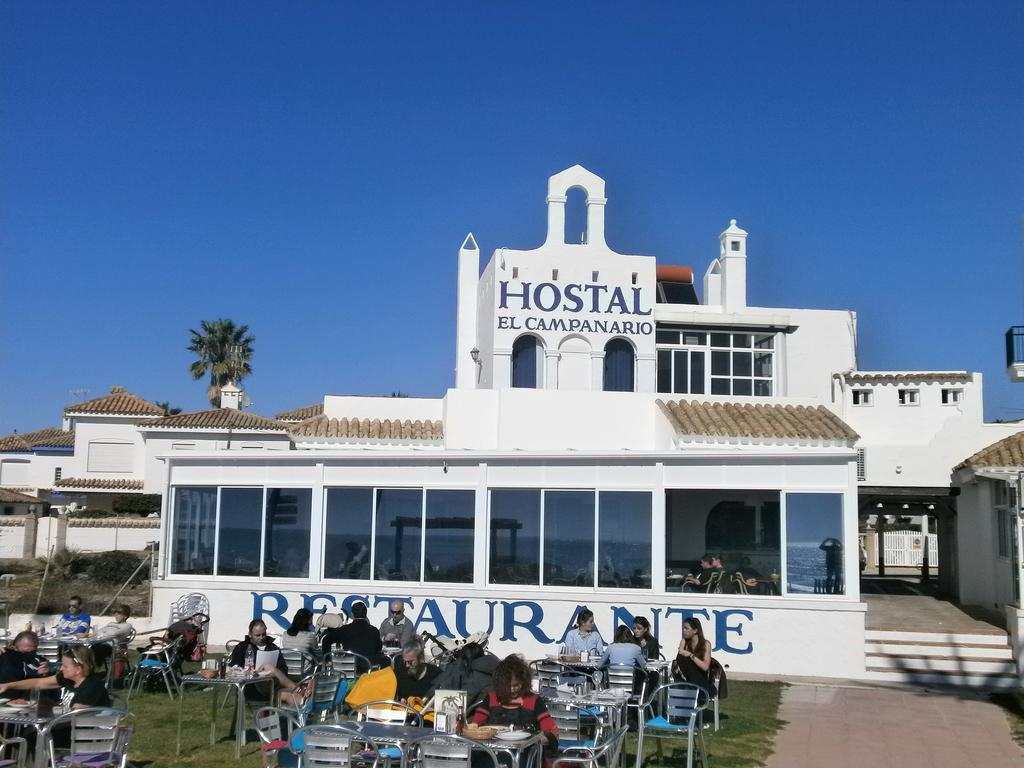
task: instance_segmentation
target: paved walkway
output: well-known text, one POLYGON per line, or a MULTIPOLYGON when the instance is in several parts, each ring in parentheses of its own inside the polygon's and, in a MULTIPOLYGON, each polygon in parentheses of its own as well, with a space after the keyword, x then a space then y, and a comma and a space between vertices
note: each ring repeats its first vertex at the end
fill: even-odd
POLYGON ((785 689, 779 718, 787 722, 776 737, 775 754, 767 760, 767 768, 930 768, 1021 768, 1024 764, 1024 751, 1012 741, 1004 711, 983 699, 922 691, 825 687, 796 685, 785 689))

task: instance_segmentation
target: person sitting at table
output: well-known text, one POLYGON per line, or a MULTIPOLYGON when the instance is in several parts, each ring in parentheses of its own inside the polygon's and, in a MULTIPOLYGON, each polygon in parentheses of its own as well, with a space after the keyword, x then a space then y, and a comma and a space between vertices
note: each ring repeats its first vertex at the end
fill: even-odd
POLYGON ((634 619, 634 627, 633 632, 634 642, 640 647, 645 659, 652 660, 657 660, 660 656, 660 645, 656 637, 653 636, 649 620, 643 616, 636 616, 634 619))
POLYGON ((281 637, 281 648, 287 650, 298 650, 316 660, 320 659, 320 649, 316 640, 316 633, 313 627, 313 613, 309 609, 301 608, 296 611, 290 625, 281 637))
POLYGON ((516 730, 535 731, 541 733, 545 739, 543 750, 546 766, 557 753, 559 732, 557 724, 549 713, 544 699, 531 691, 531 670, 521 655, 513 654, 501 661, 495 669, 493 677, 494 688, 487 693, 481 705, 472 712, 470 719, 475 725, 509 726, 516 730))
POLYGON ((715 694, 715 689, 710 678, 710 669, 712 664, 711 645, 705 638, 700 620, 694 616, 683 621, 683 636, 672 668, 674 680, 683 681, 699 686, 712 698, 715 694))
POLYGON ((43 677, 49 675, 49 664, 46 659, 37 653, 38 643, 38 637, 35 632, 27 631, 18 632, 9 648, 3 649, 0 659, 0 683, 5 683, 37 677, 43 677))
POLYGON ((83 602, 80 596, 74 595, 68 601, 68 611, 62 615, 56 626, 56 634, 63 636, 71 636, 84 637, 89 633, 91 624, 91 616, 83 608, 83 602))
POLYGON ((109 645, 102 643, 93 646, 94 657, 99 666, 105 666, 113 654, 120 662, 115 670, 115 678, 120 679, 126 667, 127 651, 126 639, 135 628, 127 621, 131 613, 130 608, 124 604, 120 604, 115 607, 113 615, 114 620, 97 629, 95 638, 111 641, 109 645))
POLYGON ((594 613, 588 609, 583 609, 576 615, 576 627, 567 634, 564 641, 564 653, 568 655, 578 655, 585 651, 592 656, 600 657, 604 649, 604 643, 599 633, 594 626, 594 613))
POLYGON ((380 626, 379 634, 384 647, 399 647, 403 648, 414 639, 415 631, 413 623, 404 613, 405 608, 402 600, 392 600, 389 604, 389 615, 380 626))
POLYGON ((64 703, 70 709, 83 709, 89 707, 111 707, 111 700, 106 688, 104 677, 95 673, 96 666, 93 654, 87 646, 72 646, 65 649, 62 655, 60 669, 55 675, 29 678, 0 684, 0 694, 12 690, 40 690, 64 688, 64 703))
POLYGON ((699 573, 688 575, 684 581, 684 592, 707 592, 710 584, 713 590, 712 580, 721 578, 723 568, 720 556, 714 553, 707 553, 701 559, 699 573))
MULTIPOLYGON (((367 620, 367 604, 360 601, 351 605, 352 621, 340 627, 328 630, 322 635, 322 653, 325 658, 330 655, 332 646, 341 645, 343 649, 363 656, 373 664, 382 660, 386 661, 386 657, 382 657, 382 645, 381 634, 367 620)), ((365 672, 369 670, 360 668, 367 665, 357 659, 357 672, 365 672)))
POLYGON ((423 645, 416 639, 403 646, 400 658, 396 659, 394 669, 397 683, 395 697, 398 702, 407 703, 410 698, 428 699, 434 689, 434 681, 440 673, 439 668, 425 661, 423 645))
POLYGON ((597 668, 606 668, 610 666, 630 666, 640 670, 646 670, 646 660, 639 646, 634 641, 634 634, 627 625, 620 625, 615 633, 613 642, 606 647, 600 660, 597 664, 597 668))
MULTIPOLYGON (((230 656, 229 665, 245 669, 251 657, 255 671, 273 673, 280 689, 292 689, 296 684, 287 675, 287 665, 277 646, 267 635, 267 625, 261 620, 254 620, 249 623, 248 632, 244 640, 235 645, 230 656), (276 663, 259 665, 256 660, 259 651, 267 652, 276 651, 276 663)), ((254 701, 268 701, 270 697, 270 685, 254 685, 245 687, 246 699, 254 701)))

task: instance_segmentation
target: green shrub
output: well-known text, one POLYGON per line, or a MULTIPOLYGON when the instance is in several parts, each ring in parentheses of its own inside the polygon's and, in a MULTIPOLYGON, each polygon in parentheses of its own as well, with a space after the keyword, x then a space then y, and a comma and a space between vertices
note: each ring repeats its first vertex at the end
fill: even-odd
MULTIPOLYGON (((112 551, 94 555, 90 557, 87 571, 90 578, 97 583, 106 584, 123 584, 139 566, 141 559, 136 554, 122 551, 112 551)), ((144 568, 133 581, 134 585, 142 582, 146 574, 144 568)))
POLYGON ((116 513, 104 510, 84 509, 79 509, 67 514, 69 518, 74 518, 93 519, 117 517, 116 513))
POLYGON ((147 516, 154 513, 159 514, 161 506, 161 496, 157 494, 147 494, 141 495, 121 494, 114 497, 112 501, 112 509, 118 515, 126 515, 147 516))
POLYGON ((41 575, 46 571, 48 580, 59 581, 65 581, 85 572, 89 564, 88 558, 77 550, 68 548, 54 553, 49 558, 41 557, 36 559, 35 572, 41 575), (47 561, 50 565, 47 571, 47 561))

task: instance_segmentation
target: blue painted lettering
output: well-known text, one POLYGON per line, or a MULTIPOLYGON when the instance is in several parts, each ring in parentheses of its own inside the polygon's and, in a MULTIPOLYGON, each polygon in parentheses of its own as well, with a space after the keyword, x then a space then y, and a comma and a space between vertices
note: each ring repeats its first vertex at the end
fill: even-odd
MULTIPOLYGON (((345 597, 342 603, 342 608, 351 615, 352 606, 357 602, 361 602, 368 606, 370 605, 370 599, 368 595, 350 595, 345 597)), ((376 605, 380 603, 375 603, 376 605)))
POLYGON ((740 616, 750 621, 754 620, 752 612, 746 610, 730 609, 728 610, 715 610, 715 651, 723 651, 738 654, 750 654, 753 650, 752 643, 748 642, 743 648, 729 645, 729 634, 734 633, 743 636, 743 623, 730 625, 729 621, 732 616, 740 616))
POLYGON ((455 629, 459 636, 465 638, 472 634, 467 627, 467 610, 470 600, 453 600, 455 611, 455 629))
POLYGON ((620 314, 629 314, 629 310, 627 306, 626 301, 621 288, 615 287, 612 292, 612 296, 608 303, 608 308, 604 311, 607 313, 611 313, 613 309, 618 308, 620 314))
POLYGON ((335 598, 332 595, 323 593, 316 593, 312 594, 302 594, 303 603, 303 607, 314 613, 326 613, 328 610, 328 606, 332 607, 336 607, 337 603, 335 598), (316 601, 321 599, 324 600, 325 604, 318 605, 316 601))
POLYGON ((259 619, 265 621, 269 618, 276 622, 280 628, 286 628, 290 626, 290 621, 287 617, 288 600, 284 595, 274 592, 259 593, 251 592, 253 599, 253 609, 252 616, 254 620, 259 619), (265 603, 269 599, 273 599, 275 603, 274 608, 268 608, 265 603))
POLYGON ((521 627, 529 631, 538 642, 545 643, 553 643, 552 638, 548 637, 541 628, 540 624, 543 619, 543 610, 538 603, 531 601, 501 601, 504 608, 504 622, 503 633, 500 639, 503 641, 516 640, 515 627, 521 627), (517 619, 515 614, 516 608, 524 607, 530 609, 530 616, 526 621, 517 619))
MULTIPOLYGON (((550 283, 541 283, 534 289, 533 298, 534 304, 536 308, 542 311, 551 311, 559 307, 561 303, 561 292, 557 285, 550 283), (546 305, 543 300, 543 292, 546 288, 551 294, 551 299, 550 304, 546 305)), ((524 283, 524 290, 528 284, 524 283)))
POLYGON ((564 310, 570 312, 580 312, 584 304, 583 299, 578 295, 582 287, 580 284, 571 283, 566 285, 564 291, 564 301, 572 303, 562 306, 564 310))
POLYGON ((513 293, 508 291, 508 281, 500 281, 500 299, 499 308, 504 309, 508 308, 507 304, 509 298, 517 298, 521 299, 521 309, 526 310, 530 309, 529 293, 531 284, 525 282, 521 283, 522 293, 513 293))
POLYGON ((586 610, 588 609, 586 605, 579 605, 578 603, 573 612, 558 641, 559 643, 564 643, 568 633, 574 629, 576 625, 576 617, 582 610, 586 610))
POLYGON ((591 307, 590 311, 596 313, 600 311, 599 304, 599 298, 601 293, 608 290, 607 286, 592 284, 588 284, 583 288, 591 294, 591 307))
POLYGON ((422 629, 422 625, 426 623, 432 624, 434 628, 432 634, 439 636, 453 636, 443 616, 436 599, 429 598, 424 600, 419 614, 414 623, 417 629, 422 629))
POLYGON ((652 315, 652 310, 650 309, 645 311, 641 309, 641 288, 637 287, 633 287, 631 290, 633 299, 632 314, 643 316, 652 315))
POLYGON ((707 609, 699 609, 676 607, 669 607, 665 612, 665 617, 667 620, 669 616, 677 614, 681 616, 679 630, 681 635, 682 623, 686 619, 695 616, 702 616, 705 621, 708 621, 710 617, 707 609))

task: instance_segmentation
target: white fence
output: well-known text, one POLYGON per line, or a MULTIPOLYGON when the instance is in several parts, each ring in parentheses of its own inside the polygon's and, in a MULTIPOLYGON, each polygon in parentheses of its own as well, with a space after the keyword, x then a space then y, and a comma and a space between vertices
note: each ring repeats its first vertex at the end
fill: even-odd
MULTIPOLYGON (((923 535, 920 531, 906 530, 885 530, 884 535, 884 562, 886 566, 903 567, 920 567, 922 563, 924 550, 923 543, 923 535)), ((928 560, 930 568, 936 568, 938 564, 938 556, 937 535, 931 532, 928 536, 928 560)))

